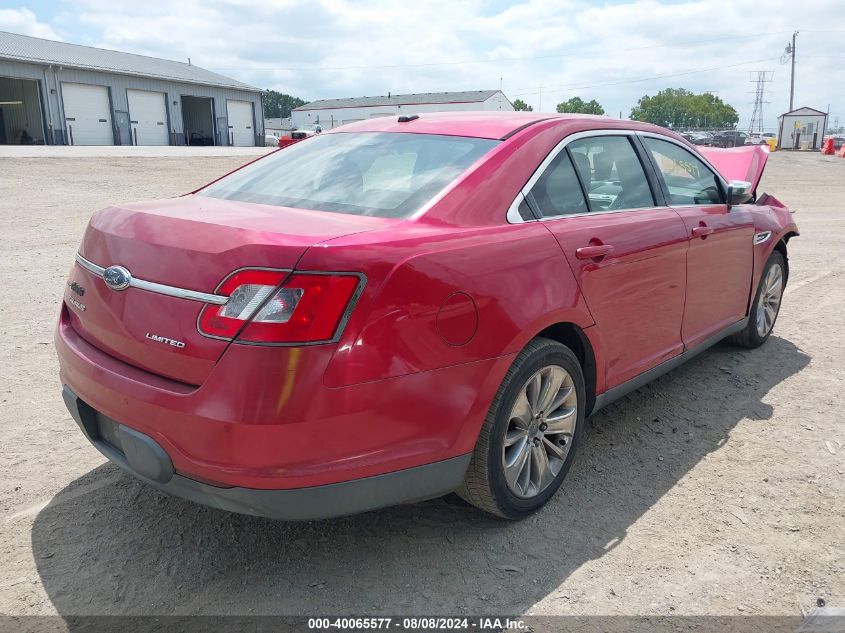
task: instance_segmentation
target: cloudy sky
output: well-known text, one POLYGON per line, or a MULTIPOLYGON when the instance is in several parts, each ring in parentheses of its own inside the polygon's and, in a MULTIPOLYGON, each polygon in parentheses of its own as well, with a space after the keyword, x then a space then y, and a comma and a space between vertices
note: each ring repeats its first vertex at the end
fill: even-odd
POLYGON ((795 107, 806 105, 831 112, 831 123, 845 124, 845 0, 491 0, 147 0, 27 0, 26 4, 0 0, 0 30, 186 61, 255 85, 310 99, 415 92, 502 88, 509 99, 523 99, 537 110, 552 111, 557 103, 573 96, 598 100, 610 115, 626 117, 639 98, 667 87, 682 87, 697 91, 714 91, 740 112, 740 126, 748 125, 754 96, 753 71, 774 71, 766 92, 765 123, 773 128, 776 116, 789 108, 789 65, 780 60, 793 31, 798 30, 795 107))

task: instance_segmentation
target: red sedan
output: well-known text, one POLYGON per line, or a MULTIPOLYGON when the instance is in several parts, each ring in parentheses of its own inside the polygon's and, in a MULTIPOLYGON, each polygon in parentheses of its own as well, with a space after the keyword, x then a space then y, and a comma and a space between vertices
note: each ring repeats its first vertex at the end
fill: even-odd
POLYGON ((472 112, 371 119, 323 133, 253 162, 187 196, 111 207, 92 216, 69 278, 56 337, 66 404, 87 438, 112 461, 160 490, 226 510, 285 519, 310 519, 352 513, 456 492, 469 502, 500 517, 522 518, 547 502, 562 483, 575 454, 585 417, 725 338, 750 349, 764 343, 774 327, 788 275, 787 241, 798 233, 788 208, 756 189, 768 153, 762 146, 701 152, 678 135, 651 125, 591 116, 472 112))

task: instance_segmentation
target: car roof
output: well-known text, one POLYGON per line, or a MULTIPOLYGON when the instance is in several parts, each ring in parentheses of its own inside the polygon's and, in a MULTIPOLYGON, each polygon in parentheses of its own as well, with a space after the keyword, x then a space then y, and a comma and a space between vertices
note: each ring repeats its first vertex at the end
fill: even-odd
MULTIPOLYGON (((406 122, 399 122, 400 115, 379 117, 343 125, 332 130, 331 133, 360 132, 401 132, 458 136, 494 139, 503 139, 526 127, 539 122, 549 120, 595 121, 597 128, 606 126, 608 122, 620 123, 620 120, 602 116, 591 115, 489 111, 459 111, 457 112, 422 113, 417 118, 406 122)), ((642 124, 627 120, 633 130, 639 128, 642 124)), ((402 117, 414 116, 410 111, 402 117)))

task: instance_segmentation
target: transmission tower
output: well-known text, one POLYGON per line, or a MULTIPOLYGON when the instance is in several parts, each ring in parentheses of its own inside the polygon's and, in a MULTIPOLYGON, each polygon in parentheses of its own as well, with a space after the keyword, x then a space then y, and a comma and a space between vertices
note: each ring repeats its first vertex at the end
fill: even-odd
POLYGON ((749 134, 754 133, 762 134, 763 130, 763 105, 769 103, 764 100, 765 90, 765 84, 772 81, 773 71, 755 71, 751 73, 751 82, 756 84, 754 106, 751 117, 749 128, 749 134))

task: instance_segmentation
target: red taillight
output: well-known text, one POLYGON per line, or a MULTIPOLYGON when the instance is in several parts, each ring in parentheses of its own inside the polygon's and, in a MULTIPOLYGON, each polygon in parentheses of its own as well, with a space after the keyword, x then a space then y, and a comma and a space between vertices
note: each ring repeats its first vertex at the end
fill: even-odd
POLYGON ((223 306, 207 305, 201 312, 198 324, 201 334, 217 337, 255 343, 307 343, 333 340, 349 304, 362 280, 358 275, 346 274, 296 273, 247 269, 231 275, 219 289, 217 293, 229 296, 229 301, 223 306))

